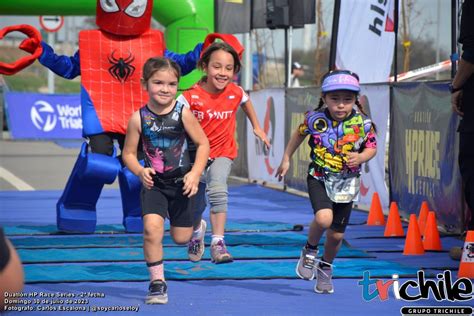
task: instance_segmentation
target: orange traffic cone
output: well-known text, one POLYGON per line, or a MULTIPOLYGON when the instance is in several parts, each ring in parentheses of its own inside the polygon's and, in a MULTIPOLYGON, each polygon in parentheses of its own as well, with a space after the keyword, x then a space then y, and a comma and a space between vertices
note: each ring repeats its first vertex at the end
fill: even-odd
POLYGON ((467 231, 466 239, 464 245, 461 259, 458 274, 458 278, 465 277, 472 279, 474 279, 474 230, 467 231))
POLYGON ((425 201, 423 201, 420 208, 420 212, 418 218, 418 224, 422 237, 424 234, 424 233, 426 226, 427 219, 429 211, 429 207, 427 202, 425 201))
POLYGON ((425 229, 423 241, 423 246, 425 250, 442 250, 442 247, 436 220, 436 215, 434 211, 430 211, 428 215, 428 217, 425 229))
POLYGON ((391 202, 390 207, 389 213, 386 226, 385 228, 384 235, 386 237, 390 237, 405 236, 405 235, 400 218, 398 208, 396 202, 391 202))
POLYGON ((425 253, 422 240, 415 213, 410 215, 409 225, 405 242, 404 250, 402 255, 421 255, 425 253))
POLYGON ((377 192, 374 192, 368 217, 367 224, 367 225, 372 226, 381 226, 385 225, 385 219, 383 213, 379 196, 377 192))

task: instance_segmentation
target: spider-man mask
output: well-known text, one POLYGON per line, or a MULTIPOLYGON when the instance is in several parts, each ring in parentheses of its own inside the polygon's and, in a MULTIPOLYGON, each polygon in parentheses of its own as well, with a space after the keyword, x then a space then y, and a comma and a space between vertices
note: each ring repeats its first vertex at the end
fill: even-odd
POLYGON ((122 35, 129 36, 142 34, 150 28, 153 0, 98 0, 97 2, 96 23, 101 30, 117 35, 122 35))

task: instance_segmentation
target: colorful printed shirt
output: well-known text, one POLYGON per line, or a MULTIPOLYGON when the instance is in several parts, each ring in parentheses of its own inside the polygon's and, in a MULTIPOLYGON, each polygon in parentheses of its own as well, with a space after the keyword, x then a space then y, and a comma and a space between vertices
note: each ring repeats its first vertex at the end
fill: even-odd
POLYGON ((178 100, 188 106, 200 123, 210 143, 210 158, 225 157, 234 160, 237 156, 237 145, 234 137, 236 125, 236 114, 240 105, 248 101, 249 98, 242 88, 234 83, 229 83, 221 93, 213 94, 205 91, 198 83, 178 97, 178 100))
POLYGON ((317 178, 322 176, 322 171, 327 171, 337 173, 345 172, 350 173, 360 173, 360 167, 350 169, 347 165, 347 153, 352 152, 361 152, 365 148, 376 148, 376 137, 374 128, 370 119, 364 117, 358 112, 354 110, 344 121, 339 122, 332 119, 327 109, 306 112, 304 123, 299 126, 299 133, 304 136, 310 135, 308 143, 311 148, 310 156, 312 163, 309 170, 309 174, 317 178))
POLYGON ((158 177, 164 179, 180 177, 184 175, 190 168, 190 164, 186 139, 187 135, 182 120, 183 103, 176 102, 175 107, 169 113, 162 115, 155 114, 146 105, 140 109, 141 125, 141 135, 143 148, 145 155, 145 166, 153 168, 156 172, 158 177))

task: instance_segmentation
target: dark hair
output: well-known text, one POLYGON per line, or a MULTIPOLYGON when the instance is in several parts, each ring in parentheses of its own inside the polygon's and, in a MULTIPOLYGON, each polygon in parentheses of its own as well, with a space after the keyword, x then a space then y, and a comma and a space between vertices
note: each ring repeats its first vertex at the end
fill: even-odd
POLYGON ((234 73, 238 73, 240 71, 241 67, 241 63, 239 57, 237 53, 232 46, 224 42, 214 42, 208 47, 206 49, 202 54, 198 62, 197 67, 202 70, 203 70, 206 65, 208 65, 212 54, 218 50, 222 50, 226 52, 231 54, 234 60, 234 73))
POLYGON ((142 78, 146 83, 157 71, 168 70, 173 70, 175 73, 178 80, 179 81, 181 74, 180 66, 174 61, 167 58, 161 57, 150 57, 145 63, 143 67, 142 78))

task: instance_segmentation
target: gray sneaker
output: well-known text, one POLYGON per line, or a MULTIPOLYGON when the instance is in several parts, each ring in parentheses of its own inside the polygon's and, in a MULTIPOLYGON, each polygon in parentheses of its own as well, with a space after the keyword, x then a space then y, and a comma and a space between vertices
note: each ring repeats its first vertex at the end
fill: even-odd
POLYGON ((314 291, 319 294, 330 294, 334 293, 334 289, 332 281, 332 267, 330 266, 326 266, 322 268, 321 269, 318 264, 317 271, 317 281, 315 287, 314 286, 314 291))
POLYGON ((314 250, 303 247, 300 256, 298 263, 296 267, 296 273, 301 279, 310 280, 314 279, 315 275, 314 271, 317 261, 318 249, 314 250))
POLYGON ((212 262, 217 264, 224 263, 228 263, 233 261, 233 257, 231 255, 227 250, 226 246, 223 240, 221 240, 216 243, 212 245, 211 246, 211 256, 212 262))
POLYGON ((148 295, 146 297, 146 304, 165 304, 168 302, 167 289, 167 285, 165 281, 161 280, 155 280, 151 282, 150 282, 148 295))
POLYGON ((202 220, 201 221, 202 238, 192 238, 188 244, 188 256, 191 262, 199 262, 201 259, 203 255, 205 248, 204 238, 207 226, 207 225, 206 221, 202 220))

